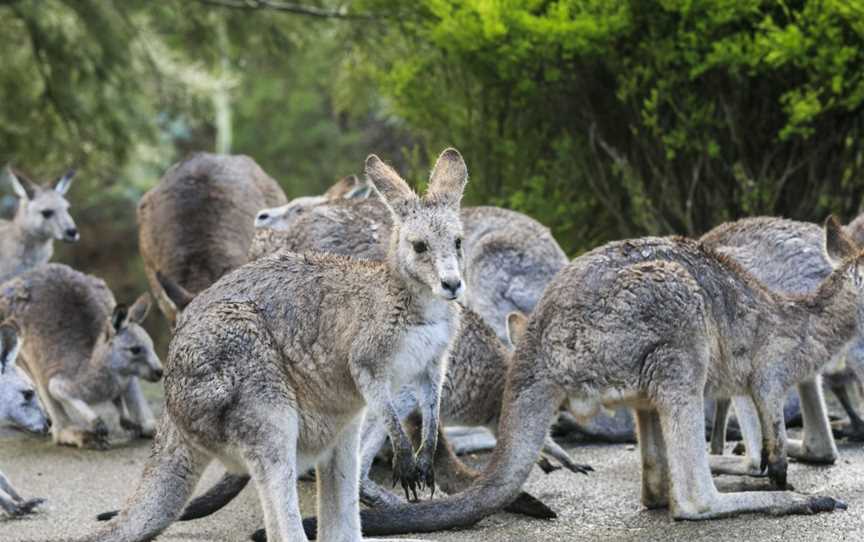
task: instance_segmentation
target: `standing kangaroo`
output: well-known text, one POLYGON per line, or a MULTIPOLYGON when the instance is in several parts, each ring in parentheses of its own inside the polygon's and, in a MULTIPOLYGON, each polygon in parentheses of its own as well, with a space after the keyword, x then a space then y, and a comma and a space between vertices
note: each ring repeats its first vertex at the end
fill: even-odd
MULTIPOLYGON (((480 277, 479 270, 488 271, 490 280, 482 284, 491 299, 483 304, 493 318, 511 306, 513 299, 532 310, 553 273, 567 264, 563 253, 547 229, 521 214, 489 206, 462 210, 461 217, 472 219, 472 227, 465 227, 464 259, 479 269, 466 269, 466 276, 480 277), (515 292, 515 284, 524 287, 523 291, 515 292), (507 279, 506 271, 512 271, 511 280, 507 279)), ((504 378, 513 344, 504 319, 494 330, 474 311, 466 308, 448 360, 442 397, 441 418, 447 424, 495 427, 500 413, 504 378), (505 329, 503 342, 497 329, 505 329)), ((278 229, 258 228, 250 253, 251 262, 280 250, 324 252, 383 261, 386 245, 380 239, 380 233, 392 233, 388 208, 377 199, 371 200, 331 201, 328 205, 317 204, 294 223, 274 222, 278 229)), ((387 438, 386 424, 370 413, 365 421, 361 441, 361 501, 370 506, 392 505, 401 502, 397 496, 377 484, 368 477, 373 459, 387 438)), ((185 521, 209 515, 224 506, 245 487, 250 477, 229 472, 207 492, 191 501, 179 519, 185 521)), ((467 486, 476 475, 456 457, 442 432, 439 437, 435 468, 441 487, 448 492, 455 492, 467 486)), ((543 469, 549 471, 556 469, 548 460, 555 459, 572 472, 585 472, 586 466, 578 465, 550 436, 544 447, 543 469)), ((195 296, 157 271, 162 288, 178 309, 186 307, 195 296)), ((554 517, 554 511, 525 494, 508 510, 538 517, 554 517)), ((401 420, 409 415, 417 405, 412 389, 399 394, 395 403, 401 420)), ((111 519, 117 512, 106 512, 98 516, 100 520, 111 519)), ((516 312, 510 320, 520 320, 516 312)))
MULTIPOLYGON (((825 257, 820 248, 821 231, 817 225, 777 218, 762 217, 745 219, 721 225, 707 233, 702 239, 703 243, 731 257, 768 286, 777 291, 792 295, 812 294, 832 271, 832 264, 825 257)), ((802 461, 833 464, 838 454, 824 403, 819 375, 815 375, 797 385, 801 399, 804 430, 804 441, 790 441, 790 455, 802 461)), ((760 460, 760 437, 757 417, 746 398, 734 398, 737 415, 746 441, 750 463, 742 465, 744 473, 758 471, 760 460)), ((717 407, 711 442, 712 453, 723 454, 726 419, 730 400, 719 400, 717 407)), ((838 353, 841 361, 844 355, 852 373, 864 378, 864 336, 859 336, 847 351, 838 353)), ((834 385, 842 404, 849 410, 854 430, 857 417, 843 385, 834 385)))
POLYGON ((75 224, 69 213, 69 204, 65 196, 71 186, 75 174, 75 170, 70 170, 59 179, 53 188, 41 187, 20 174, 14 173, 11 168, 7 168, 7 176, 15 193, 19 199, 18 209, 12 221, 0 220, 0 283, 36 266, 48 262, 53 254, 53 241, 78 242, 79 234, 75 224))
POLYGON ((510 502, 520 490, 545 440, 548 424, 564 396, 588 413, 602 405, 627 404, 636 410, 642 461, 642 503, 648 508, 669 507, 673 519, 701 520, 751 512, 782 514, 809 513, 846 508, 844 503, 829 497, 803 495, 785 491, 719 493, 714 486, 705 446, 703 396, 750 395, 757 407, 764 432, 763 454, 770 476, 782 485, 786 478, 785 433, 780 413, 787 388, 811 376, 832 354, 841 351, 860 329, 864 256, 833 219, 827 223, 825 248, 836 267, 813 295, 790 297, 771 291, 730 260, 696 242, 680 238, 648 238, 607 244, 573 260, 550 284, 529 321, 509 369, 499 430, 499 443, 488 466, 477 482, 460 494, 436 501, 362 512, 363 532, 370 535, 429 531, 471 525, 510 502))
POLYGON ((322 518, 322 541, 360 541, 358 442, 365 409, 383 416, 394 448, 394 477, 407 490, 434 483, 432 465, 437 441, 440 392, 446 350, 459 321, 456 300, 462 295, 462 230, 458 211, 468 171, 458 151, 449 148, 440 155, 431 173, 428 191, 421 199, 395 171, 373 155, 366 160, 366 173, 393 216, 392 240, 384 262, 369 262, 328 255, 280 253, 253 262, 227 275, 195 297, 180 317, 169 351, 165 380, 166 409, 141 483, 121 514, 92 537, 103 542, 150 540, 177 517, 206 465, 216 457, 233 473, 249 472, 257 485, 269 538, 283 542, 305 539, 297 498, 297 475, 313 465, 317 468, 319 514, 322 518), (409 383, 417 386, 423 419, 423 439, 417 454, 397 415, 391 391, 409 383))
POLYGON ((156 277, 157 270, 193 293, 204 290, 224 274, 246 263, 248 250, 254 233, 253 220, 259 208, 284 204, 286 199, 279 185, 249 157, 203 153, 196 153, 171 167, 156 186, 144 195, 138 205, 139 246, 150 286, 162 312, 172 324, 176 318, 176 310, 162 290, 156 277))
POLYGON ((139 378, 155 382, 161 378, 162 368, 150 338, 141 325, 150 308, 150 294, 143 294, 128 311, 123 305, 117 306, 110 291, 102 280, 83 274, 64 265, 51 263, 29 271, 4 284, 0 293, 0 313, 16 320, 26 340, 22 350, 24 367, 36 384, 40 397, 52 420, 52 437, 56 444, 102 449, 108 447, 108 427, 90 406, 111 401, 118 410, 122 427, 137 436, 152 437, 155 426, 154 417, 141 390, 139 378))
MULTIPOLYGON (((20 428, 32 433, 41 434, 47 433, 50 427, 50 423, 37 398, 32 384, 20 371, 16 366, 17 356, 20 346, 18 335, 14 327, 8 323, 0 324, 0 426, 11 426, 20 428)), ((29 514, 45 501, 39 498, 23 499, 17 492, 6 477, 0 471, 0 506, 8 515, 17 516, 29 514)))

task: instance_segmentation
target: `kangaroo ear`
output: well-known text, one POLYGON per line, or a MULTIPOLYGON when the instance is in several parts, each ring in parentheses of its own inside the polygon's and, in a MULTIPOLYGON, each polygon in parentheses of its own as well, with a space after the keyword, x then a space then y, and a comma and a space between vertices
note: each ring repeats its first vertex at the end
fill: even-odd
POLYGON ((149 313, 152 303, 152 299, 149 293, 145 292, 138 298, 129 310, 128 322, 141 325, 149 313))
POLYGON ((194 295, 185 289, 179 284, 157 270, 156 276, 157 280, 169 299, 175 306, 178 311, 182 311, 193 300, 194 295))
POLYGON ((360 185, 359 180, 356 175, 351 175, 342 178, 333 185, 324 193, 324 197, 328 200, 335 200, 345 198, 360 185))
POLYGON ((54 188, 54 190, 64 196, 68 191, 76 174, 76 170, 73 168, 69 170, 59 179, 54 188))
POLYGON ((35 197, 37 189, 36 185, 22 175, 16 175, 12 168, 8 166, 7 172, 10 183, 17 196, 23 200, 31 200, 35 197))
POLYGON ((125 323, 127 319, 129 312, 128 307, 124 304, 118 304, 115 308, 111 317, 111 323, 113 328, 115 332, 119 332, 125 323))
POLYGON ((20 342, 17 329, 8 323, 5 323, 0 326, 0 374, 5 374, 9 371, 14 370, 17 360, 18 353, 20 349, 20 342))
POLYGON ((468 177, 467 167, 460 153, 455 148, 448 148, 442 152, 432 170, 426 195, 431 196, 445 198, 458 206, 461 200, 468 177))
POLYGON ((520 341, 524 334, 527 327, 528 319, 525 314, 518 311, 508 313, 507 318, 507 337, 511 347, 515 348, 515 345, 520 341))
POLYGON ((857 244, 845 231, 842 226, 832 214, 825 220, 824 227, 825 238, 824 245, 824 249, 829 261, 835 267, 839 266, 846 259, 857 255, 860 250, 857 244))
POLYGON ((405 200, 416 199, 416 195, 406 182, 397 174, 395 170, 386 164, 374 154, 367 158, 365 166, 365 171, 372 185, 384 202, 392 210, 394 205, 405 200))

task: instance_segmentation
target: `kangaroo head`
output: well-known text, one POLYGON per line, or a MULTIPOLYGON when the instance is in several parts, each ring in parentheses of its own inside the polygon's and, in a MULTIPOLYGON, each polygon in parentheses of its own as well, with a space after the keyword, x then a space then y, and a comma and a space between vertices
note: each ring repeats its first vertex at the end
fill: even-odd
POLYGON ((427 291, 446 300, 456 300, 464 293, 463 272, 462 226, 460 218, 460 204, 468 174, 463 157, 454 149, 447 149, 439 157, 431 173, 427 191, 423 197, 418 197, 403 179, 389 166, 373 154, 368 157, 366 163, 366 173, 375 190, 391 212, 393 223, 391 243, 388 253, 388 263, 392 269, 416 288, 427 291))
POLYGON ((255 228, 268 228, 281 231, 288 229, 293 222, 311 208, 315 206, 328 201, 325 196, 305 196, 297 198, 282 206, 273 208, 264 209, 258 212, 255 219, 255 228))
POLYGON ((287 230, 297 218, 304 214, 311 208, 321 204, 347 198, 360 197, 368 187, 365 183, 361 183, 354 174, 341 179, 333 185, 322 196, 306 196, 296 198, 284 205, 279 207, 263 209, 257 213, 255 220, 255 228, 268 228, 280 231, 287 230))
POLYGON ((125 305, 117 305, 111 318, 111 331, 108 342, 106 365, 114 372, 122 377, 137 376, 154 383, 162 377, 163 371, 160 360, 155 352, 152 340, 141 325, 149 312, 151 305, 151 297, 146 293, 141 295, 131 307, 127 309, 125 305))
POLYGON ((70 205, 65 196, 71 186, 76 170, 70 170, 61 177, 53 187, 43 187, 36 184, 22 175, 17 175, 9 168, 8 173, 11 184, 20 201, 16 220, 26 232, 32 236, 42 239, 53 239, 72 243, 78 241, 80 236, 76 225, 69 212, 70 205))
POLYGON ((47 433, 50 427, 50 423, 46 414, 40 404, 32 383, 28 377, 17 366, 17 356, 20 349, 20 344, 17 329, 9 323, 5 323, 0 326, 0 425, 14 426, 30 432, 42 434, 47 433))

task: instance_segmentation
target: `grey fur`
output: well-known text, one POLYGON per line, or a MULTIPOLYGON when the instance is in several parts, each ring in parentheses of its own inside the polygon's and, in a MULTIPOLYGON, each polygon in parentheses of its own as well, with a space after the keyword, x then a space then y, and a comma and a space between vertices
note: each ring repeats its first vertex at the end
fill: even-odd
POLYGON ((278 184, 248 156, 196 153, 171 167, 156 186, 144 195, 138 205, 139 244, 149 284, 162 312, 173 324, 177 312, 160 287, 155 273, 159 271, 193 294, 202 291, 227 272, 247 263, 247 255, 254 231, 253 219, 260 208, 284 204, 286 199, 278 184))
POLYGON ((464 178, 450 178, 463 158, 453 148, 443 152, 430 177, 430 191, 421 200, 391 168, 372 155, 367 159, 366 170, 377 191, 384 197, 396 220, 385 262, 367 262, 334 256, 280 252, 241 267, 196 296, 180 317, 171 343, 165 378, 166 412, 140 486, 119 516, 91 538, 105 542, 136 541, 152 538, 176 518, 204 467, 216 457, 233 473, 249 472, 257 486, 271 540, 300 540, 304 539, 296 492, 296 476, 315 464, 317 468, 319 512, 323 518, 321 540, 359 541, 358 442, 364 409, 383 415, 395 450, 394 474, 408 490, 420 482, 431 483, 431 470, 438 432, 438 412, 446 349, 458 322, 457 300, 461 292, 462 255, 455 242, 463 235, 458 213, 464 178), (422 445, 416 455, 396 413, 390 391, 407 384, 417 386, 423 417, 422 445))
POLYGON ((0 292, 0 313, 15 320, 26 339, 22 351, 23 366, 35 382, 40 397, 52 420, 52 436, 56 443, 82 447, 103 448, 108 446, 108 427, 89 405, 112 401, 119 410, 122 427, 142 436, 152 436, 155 429, 154 417, 141 391, 139 378, 155 381, 161 378, 162 368, 150 338, 141 325, 150 304, 149 294, 143 294, 126 315, 123 307, 117 307, 113 297, 103 280, 81 273, 61 264, 50 263, 31 270, 5 283, 0 292))
MULTIPOLYGON (((824 235, 821 228, 814 224, 778 218, 760 217, 740 220, 722 225, 705 234, 702 239, 705 244, 733 258, 749 272, 772 289, 788 294, 811 294, 818 290, 820 284, 832 272, 832 266, 822 249, 824 235)), ((819 375, 814 376, 798 385, 798 392, 801 397, 804 426, 804 441, 790 441, 790 455, 800 460, 818 463, 833 463, 837 457, 837 448, 832 434, 822 393, 819 375)), ((853 371, 864 377, 864 337, 858 336, 854 347, 847 352, 840 352, 828 369, 839 364, 845 359, 853 371)), ((729 404, 720 403, 712 437, 712 452, 722 453, 725 431, 725 411, 729 404)), ((748 450, 751 466, 758 466, 760 460, 758 448, 748 450)), ((758 424, 749 422, 742 423, 742 429, 758 428, 758 424)), ((750 437, 752 443, 760 441, 758 434, 750 437)), ((846 230, 853 233, 857 229, 851 224, 846 230)), ((737 412, 739 421, 746 412, 737 412)), ((742 406, 742 410, 751 410, 746 406, 742 406)))
MULTIPOLYGON (((39 403, 32 383, 16 364, 20 343, 16 328, 8 323, 0 324, 0 426, 14 426, 36 434, 44 434, 49 430, 50 424, 46 414, 39 403)), ((20 516, 34 512, 44 500, 39 498, 25 499, 20 496, 4 474, 0 471, 0 507, 7 515, 20 516)))
MULTIPOLYGON (((568 263, 566 256, 547 228, 535 220, 521 213, 495 207, 474 207, 462 209, 461 216, 465 234, 466 281, 469 286, 466 297, 466 305, 481 315, 502 341, 506 341, 506 319, 509 312, 531 313, 549 280, 568 263)), ((390 232, 390 216, 383 204, 376 199, 343 199, 315 205, 291 223, 279 225, 283 229, 258 228, 248 256, 253 260, 281 248, 290 251, 312 250, 373 260, 382 260, 390 232)))
POLYGON ((367 184, 361 182, 354 174, 340 179, 321 196, 305 196, 296 198, 281 206, 259 210, 255 218, 255 228, 266 228, 274 230, 286 230, 300 217, 314 207, 324 203, 334 202, 345 198, 349 198, 362 194, 364 198, 369 192, 367 184))
POLYGON ((68 210, 69 204, 65 197, 75 173, 73 169, 61 177, 53 188, 39 186, 22 175, 7 168, 6 175, 20 201, 13 221, 0 220, 0 283, 36 266, 48 262, 52 257, 54 240, 77 242, 79 238, 78 230, 68 210))
POLYGON ((363 528, 366 535, 426 531, 469 525, 494 512, 514 498, 529 473, 546 436, 548 422, 565 396, 588 412, 604 405, 627 404, 636 409, 643 463, 642 503, 649 508, 668 506, 673 518, 698 520, 752 512, 780 514, 809 513, 846 507, 830 497, 807 496, 783 491, 718 493, 712 482, 704 441, 703 396, 749 395, 759 408, 769 475, 779 484, 786 484, 785 433, 780 414, 786 390, 811 374, 856 336, 863 319, 857 308, 862 297, 862 254, 835 254, 846 257, 813 295, 790 297, 769 290, 732 261, 693 241, 677 238, 649 238, 611 243, 578 257, 552 281, 531 317, 525 337, 519 342, 508 377, 499 432, 499 443, 485 472, 470 489, 447 499, 362 513, 363 528))

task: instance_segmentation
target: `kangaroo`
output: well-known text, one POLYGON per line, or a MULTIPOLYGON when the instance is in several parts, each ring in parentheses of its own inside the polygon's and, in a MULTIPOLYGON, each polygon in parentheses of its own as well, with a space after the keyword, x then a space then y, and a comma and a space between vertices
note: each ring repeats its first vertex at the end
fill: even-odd
POLYGON ((487 469, 469 489, 448 498, 406 506, 364 510, 362 520, 364 535, 422 532, 472 525, 512 500, 524 483, 546 438, 548 424, 564 396, 588 413, 602 405, 627 404, 635 408, 642 461, 642 504, 648 508, 668 507, 673 519, 702 520, 746 513, 805 514, 846 508, 843 502, 830 497, 803 495, 788 491, 718 492, 713 484, 704 438, 703 396, 750 395, 757 407, 764 437, 765 462, 770 476, 781 486, 786 481, 785 432, 780 413, 787 388, 809 376, 854 338, 862 323, 858 308, 862 296, 864 256, 833 219, 827 222, 825 248, 836 268, 812 295, 788 296, 769 290, 733 261, 694 241, 681 238, 647 238, 609 243, 573 260, 548 286, 518 344, 507 377, 497 445, 487 469))
MULTIPOLYGON (((461 217, 465 233, 466 282, 470 285, 466 294, 466 304, 482 316, 502 341, 507 341, 506 317, 511 312, 531 313, 550 279, 567 264, 567 257, 547 228, 535 220, 521 213, 495 207, 474 207, 462 209, 461 217)), ((389 213, 380 201, 372 199, 341 199, 308 207, 305 213, 291 221, 276 222, 274 227, 261 227, 256 230, 249 256, 252 260, 273 252, 277 247, 292 251, 314 250, 372 260, 383 260, 391 225, 389 213)))
MULTIPOLYGON (((707 233, 702 239, 704 244, 729 256, 772 289, 788 294, 812 294, 832 271, 832 263, 827 260, 820 247, 822 234, 817 225, 778 218, 759 217, 745 219, 721 225, 707 233)), ((829 422, 818 373, 796 385, 801 399, 804 430, 803 441, 789 441, 789 455, 802 461, 831 464, 836 460, 838 453, 829 422)), ((749 465, 745 464, 741 473, 758 473, 760 461, 760 440, 758 418, 746 398, 735 398, 734 402, 750 459, 749 465)), ((730 400, 721 400, 717 402, 714 428, 711 440, 711 452, 722 455, 725 441, 725 426, 730 400)), ((860 336, 847 351, 838 353, 838 363, 844 356, 852 370, 864 377, 864 336, 860 336)), ((842 403, 847 404, 854 414, 843 386, 838 392, 842 403)))
POLYGON ((57 182, 53 188, 39 186, 21 174, 13 172, 11 168, 7 168, 6 172, 12 187, 19 200, 18 208, 13 221, 0 220, 0 283, 38 265, 48 262, 53 254, 53 241, 58 240, 73 243, 78 241, 80 237, 76 225, 69 213, 69 204, 65 197, 75 176, 75 170, 69 170, 57 182))
POLYGON ((369 196, 369 186, 361 182, 356 175, 350 175, 339 180, 322 195, 318 196, 306 196, 295 198, 286 204, 279 207, 263 209, 256 215, 254 224, 256 229, 265 228, 280 231, 288 229, 295 220, 315 206, 345 198, 364 197, 369 196))
MULTIPOLYGON (((50 423, 36 396, 32 383, 16 366, 20 344, 16 328, 8 322, 0 325, 0 426, 13 426, 35 434, 46 434, 50 427, 50 423)), ((1 471, 0 474, 0 506, 8 515, 15 516, 27 515, 35 511, 45 500, 40 498, 25 499, 21 497, 1 471)))
POLYGON ((165 377, 166 407, 141 483, 122 512, 91 537, 104 542, 148 540, 166 528, 178 515, 206 465, 217 457, 231 473, 249 472, 257 486, 269 538, 283 541, 304 539, 296 489, 297 475, 316 465, 322 540, 360 541, 358 444, 362 420, 366 409, 384 418, 394 450, 394 478, 407 491, 434 484, 432 464, 437 442, 440 393, 446 352, 459 318, 456 301, 463 295, 460 203, 468 172, 460 153, 449 148, 440 155, 432 171, 426 195, 418 197, 394 170, 372 154, 366 161, 366 174, 393 216, 392 236, 385 262, 370 262, 330 255, 281 252, 252 262, 226 275, 192 300, 178 321, 170 347, 165 377), (397 415, 391 390, 416 385, 423 419, 422 441, 417 454, 397 415))
POLYGON ((91 405, 111 401, 119 411, 121 427, 136 436, 152 437, 155 429, 154 416, 141 390, 139 378, 155 382, 162 377, 162 367, 149 336, 141 326, 151 306, 149 294, 142 294, 130 309, 117 304, 104 281, 74 270, 65 265, 50 263, 31 270, 4 284, 0 293, 0 313, 16 320, 26 338, 22 353, 24 367, 35 383, 40 397, 52 420, 52 436, 55 443, 87 448, 106 449, 109 445, 107 423, 91 409, 91 405))
POLYGON ((161 289, 155 274, 157 270, 194 293, 202 291, 224 274, 247 262, 247 255, 254 231, 252 223, 257 211, 264 207, 280 205, 287 201, 278 184, 248 156, 196 153, 171 167, 156 186, 144 195, 138 205, 139 245, 150 287, 162 312, 172 325, 176 318, 176 309, 161 289))
MULTIPOLYGON (((491 207, 479 207, 462 210, 463 226, 468 219, 472 226, 465 226, 464 260, 488 273, 500 288, 483 287, 492 300, 481 304, 494 319, 507 308, 519 306, 533 309, 545 285, 566 262, 563 252, 545 227, 519 213, 491 207), (506 271, 512 271, 511 280, 507 280, 506 271), (514 292, 518 284, 524 291, 514 292)), ((500 397, 512 342, 505 320, 493 329, 474 311, 466 309, 448 361, 441 412, 442 421, 448 424, 495 427, 500 410, 500 397), (499 329, 505 329, 503 342, 499 329)), ((250 251, 250 262, 280 250, 324 252, 383 261, 385 243, 380 242, 378 232, 390 235, 391 228, 388 208, 378 200, 362 200, 333 201, 329 204, 315 206, 295 223, 277 225, 283 229, 259 228, 250 251)), ((368 416, 362 433, 361 500, 369 506, 391 505, 401 502, 397 496, 376 484, 368 476, 374 458, 387 436, 386 426, 372 416, 368 416)), ((225 505, 245 487, 250 478, 228 472, 213 488, 189 503, 179 521, 192 520, 211 514, 225 505)), ((445 476, 439 485, 448 493, 456 492, 470 483, 475 474, 456 457, 442 432, 439 437, 435 471, 445 476)), ((539 464, 548 472, 557 469, 549 459, 553 459, 572 472, 584 472, 591 468, 577 464, 550 436, 544 447, 544 457, 539 464)), ((162 289, 180 310, 188 305, 195 296, 177 283, 157 272, 162 289)), ((553 517, 555 512, 525 494, 508 511, 539 517, 553 517)), ((417 405, 411 389, 399 394, 396 402, 400 419, 406 418, 417 405)), ((468 268, 465 274, 480 282, 480 272, 468 268)), ((117 512, 106 512, 98 515, 99 520, 111 519, 117 512)))

